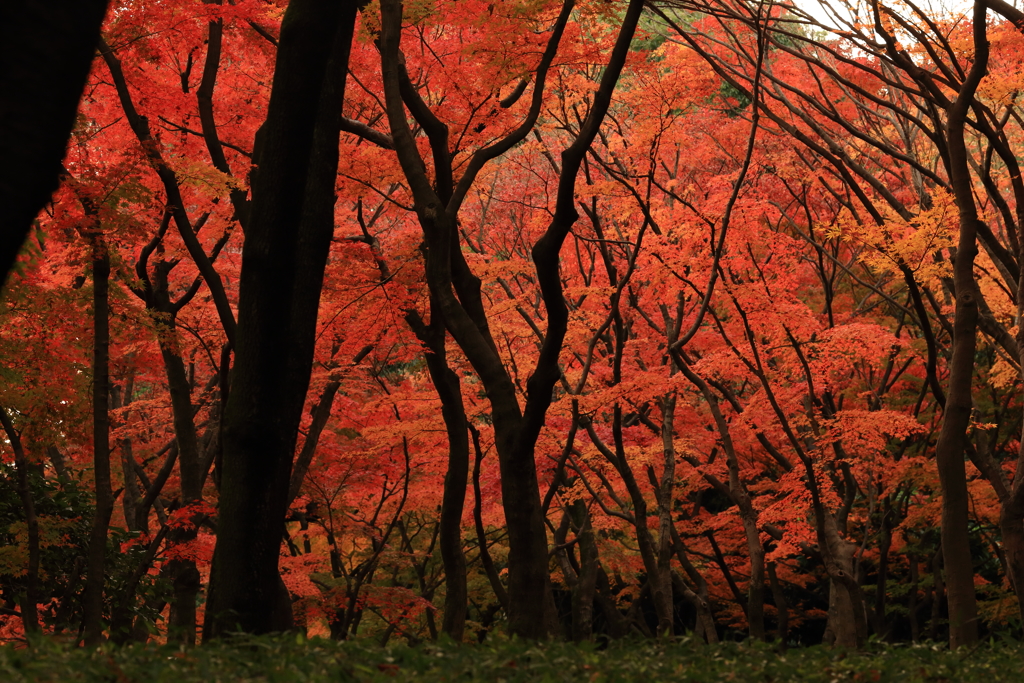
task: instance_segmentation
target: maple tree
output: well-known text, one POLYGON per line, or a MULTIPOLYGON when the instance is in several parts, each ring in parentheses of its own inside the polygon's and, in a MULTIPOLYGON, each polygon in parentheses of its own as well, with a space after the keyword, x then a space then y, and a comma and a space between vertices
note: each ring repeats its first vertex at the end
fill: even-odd
MULTIPOLYGON (((958 65, 959 53, 939 32, 941 23, 915 9, 904 15, 874 3, 863 20, 851 9, 851 17, 839 17, 842 35, 862 48, 875 61, 855 61, 826 46, 829 57, 800 55, 808 65, 822 69, 814 95, 807 96, 779 78, 776 93, 781 106, 788 109, 811 130, 804 132, 787 120, 779 125, 805 140, 811 149, 826 147, 829 160, 848 176, 859 177, 906 221, 915 212, 875 170, 839 149, 830 131, 807 115, 812 107, 883 154, 895 154, 924 178, 951 193, 959 209, 961 228, 954 276, 946 281, 947 291, 976 292, 957 299, 957 319, 948 328, 954 339, 947 397, 930 371, 929 376, 937 399, 944 404, 944 431, 936 444, 943 484, 943 542, 953 614, 952 643, 970 643, 975 639, 974 570, 968 566, 969 552, 966 478, 962 468, 965 446, 963 442, 972 403, 971 378, 975 368, 973 332, 978 321, 995 339, 1008 341, 1009 334, 993 316, 975 282, 973 259, 976 229, 992 257, 1015 268, 1014 258, 979 218, 959 120, 970 112, 991 112, 988 103, 973 97, 988 64, 985 7, 976 5, 973 61, 970 68, 958 65), (870 127, 853 126, 849 114, 816 98, 827 91, 822 82, 837 84, 841 90, 874 99, 890 116, 873 116, 880 126, 870 127), (920 131, 934 147, 945 168, 945 178, 919 156, 919 149, 908 148, 912 131, 920 131), (906 30, 913 38, 916 49, 935 65, 935 71, 916 63, 897 38, 897 30, 906 30), (860 78, 866 74, 886 83, 889 92, 880 97, 869 94, 860 78), (884 130, 895 118, 905 126, 902 140, 893 139, 884 130), (863 31, 864 21, 883 39, 875 44, 863 31), (980 306, 987 313, 979 319, 974 306, 980 306), (881 72, 876 64, 889 66, 892 73, 881 72)), ((899 264, 912 293, 918 318, 927 338, 933 336, 909 266, 899 264)), ((1007 158, 1004 133, 987 122, 979 124, 983 137, 993 145, 991 153, 1007 158)), ((920 177, 914 182, 923 207, 928 208, 931 198, 920 177)), ((718 14, 743 21, 742 11, 722 5, 718 14)), ((997 204, 1007 205, 989 178, 985 189, 997 204)), ((877 224, 887 224, 882 212, 867 206, 877 224)), ((929 366, 934 368, 934 342, 929 340, 929 366)), ((798 55, 800 51, 780 41, 779 48, 798 55)), ((991 462, 980 467, 992 473, 991 462)), ((857 198, 867 205, 863 191, 857 198)), ((869 118, 866 110, 858 117, 869 118)), ((803 21, 814 21, 802 14, 803 21)))
POLYGON ((1 416, 3 440, 0 576, 4 637, 79 630, 85 642, 196 638, 297 628, 338 638, 482 638, 495 627, 531 638, 695 634, 709 643, 735 636, 861 646, 869 634, 893 640, 948 637, 955 648, 1019 618, 1024 529, 1020 478, 1020 214, 1019 16, 999 1, 948 14, 874 2, 823 22, 798 7, 767 2, 408 2, 174 2, 115 2, 105 23, 54 201, 41 213, 3 297, 1 416))

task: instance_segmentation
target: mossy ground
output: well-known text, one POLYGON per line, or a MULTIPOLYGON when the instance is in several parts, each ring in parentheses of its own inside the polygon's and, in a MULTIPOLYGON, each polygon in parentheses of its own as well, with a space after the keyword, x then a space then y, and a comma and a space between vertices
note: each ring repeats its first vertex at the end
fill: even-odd
POLYGON ((726 643, 716 646, 697 645, 690 641, 617 643, 604 650, 564 643, 496 642, 484 645, 459 645, 449 642, 411 647, 399 645, 383 648, 360 642, 343 643, 287 637, 261 637, 219 643, 188 650, 170 646, 82 649, 45 641, 30 648, 0 648, 0 682, 53 681, 172 683, 258 681, 287 683, 313 681, 543 681, 564 681, 654 683, 662 681, 768 683, 796 681, 835 683, 842 681, 942 682, 963 681, 990 683, 1024 680, 1024 646, 1016 643, 986 643, 972 650, 953 652, 939 645, 872 646, 865 652, 843 652, 817 647, 791 649, 783 654, 768 644, 726 643))

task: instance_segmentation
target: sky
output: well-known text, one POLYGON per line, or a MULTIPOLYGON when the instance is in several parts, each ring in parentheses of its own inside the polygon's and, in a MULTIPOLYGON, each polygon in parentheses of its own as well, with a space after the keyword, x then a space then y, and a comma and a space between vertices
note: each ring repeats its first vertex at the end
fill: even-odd
MULTIPOLYGON (((841 12, 849 16, 845 11, 843 2, 830 2, 826 0, 793 0, 796 5, 824 24, 835 26, 826 7, 831 7, 834 12, 841 12)), ((923 10, 939 14, 953 10, 966 13, 972 5, 972 0, 917 0, 914 4, 923 10)), ((858 4, 866 6, 863 0, 850 0, 850 4, 858 4)), ((1010 0, 1012 4, 1018 4, 1018 0, 1010 0)))

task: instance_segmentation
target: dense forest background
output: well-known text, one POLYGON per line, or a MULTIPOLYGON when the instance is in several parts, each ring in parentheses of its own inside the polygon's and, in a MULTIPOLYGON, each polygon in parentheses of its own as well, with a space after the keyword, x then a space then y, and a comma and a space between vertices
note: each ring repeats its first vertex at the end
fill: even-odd
POLYGON ((1024 182, 1017 157, 1024 139, 1024 14, 998 0, 945 9, 874 0, 814 8, 769 1, 378 0, 115 0, 109 8, 53 199, 37 218, 0 300, 0 639, 18 642, 39 631, 92 641, 180 640, 293 629, 334 638, 485 640, 493 632, 584 640, 690 633, 710 643, 748 637, 800 644, 936 639, 967 646, 988 632, 1020 636, 1024 579, 1024 480, 1016 476, 1021 451, 1024 182))

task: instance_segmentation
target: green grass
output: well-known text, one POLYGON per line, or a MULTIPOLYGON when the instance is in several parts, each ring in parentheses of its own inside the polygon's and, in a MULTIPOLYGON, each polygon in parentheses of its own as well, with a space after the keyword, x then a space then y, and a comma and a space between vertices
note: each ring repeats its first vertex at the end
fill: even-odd
POLYGON ((963 681, 986 683, 1022 680, 1024 649, 1020 644, 989 643, 969 651, 952 653, 940 646, 873 646, 869 652, 849 653, 820 648, 792 649, 782 655, 766 644, 730 643, 709 647, 683 640, 670 643, 638 642, 615 644, 605 651, 563 643, 498 642, 482 646, 442 643, 416 647, 398 646, 383 648, 357 642, 342 643, 269 636, 185 650, 170 646, 136 646, 124 648, 77 649, 46 641, 30 649, 0 648, 0 681, 54 681, 171 683, 257 681, 289 683, 311 681, 550 681, 657 683, 663 681, 781 683, 791 681, 859 681, 926 682, 963 681))

